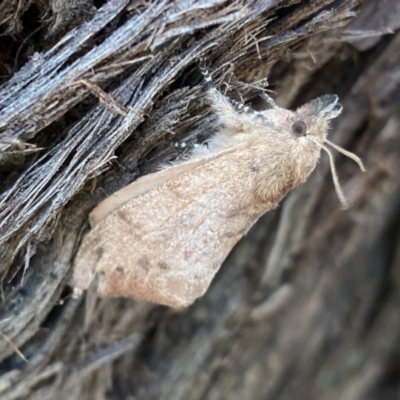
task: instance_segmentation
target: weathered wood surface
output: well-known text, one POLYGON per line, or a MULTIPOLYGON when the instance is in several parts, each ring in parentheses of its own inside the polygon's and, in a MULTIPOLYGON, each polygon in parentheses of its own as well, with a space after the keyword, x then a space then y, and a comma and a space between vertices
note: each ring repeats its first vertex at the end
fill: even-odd
POLYGON ((400 202, 400 34, 387 31, 397 29, 397 1, 360 2, 356 0, 282 1, 277 0, 225 1, 142 1, 112 0, 93 5, 90 1, 50 2, 46 5, 28 0, 3 2, 0 6, 1 39, 0 140, 0 271, 2 283, 0 359, 0 399, 8 399, 286 399, 395 399, 398 393, 400 308, 399 206, 400 202), (72 260, 87 226, 87 213, 104 197, 163 162, 176 157, 179 151, 173 144, 184 140, 189 144, 202 141, 212 132, 215 122, 203 100, 204 89, 195 63, 198 56, 206 57, 218 86, 235 98, 249 100, 257 107, 262 80, 267 77, 279 105, 292 108, 323 93, 338 93, 345 112, 334 123, 329 139, 362 156, 368 170, 363 175, 350 160, 337 156, 338 173, 352 207, 347 211, 340 210, 330 177, 327 157, 323 157, 319 166, 305 186, 291 194, 276 212, 266 214, 232 252, 206 296, 183 312, 123 299, 98 299, 90 292, 80 300, 72 300, 69 285, 72 260), (362 36, 375 37, 370 41, 347 43, 362 36), (117 103, 105 106, 107 92, 117 103))

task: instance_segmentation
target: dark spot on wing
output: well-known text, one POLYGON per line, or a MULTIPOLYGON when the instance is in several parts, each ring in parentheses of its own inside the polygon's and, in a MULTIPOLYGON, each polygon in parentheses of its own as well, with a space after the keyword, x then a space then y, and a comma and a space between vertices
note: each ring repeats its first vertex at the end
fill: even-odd
POLYGON ((131 220, 130 222, 126 215, 126 214, 123 210, 119 209, 118 208, 115 212, 117 217, 126 224, 129 225, 131 224, 131 220))
POLYGON ((131 224, 133 229, 138 230, 139 230, 143 229, 143 225, 140 223, 136 222, 132 224, 131 224))
POLYGON ((252 172, 259 172, 260 168, 258 165, 254 164, 253 164, 249 166, 249 171, 252 172))
POLYGON ((126 273, 125 272, 123 267, 121 266, 117 266, 116 269, 116 271, 122 274, 126 273))
POLYGON ((225 218, 229 219, 238 217, 242 215, 244 211, 243 208, 233 208, 231 209, 226 211, 224 217, 225 215, 225 218))
POLYGON ((106 274, 107 273, 103 270, 99 270, 101 271, 98 271, 98 274, 102 276, 105 276, 106 274))
POLYGON ((160 269, 164 270, 168 270, 169 268, 168 264, 164 262, 160 262, 157 264, 160 269))
POLYGON ((138 261, 138 263, 139 267, 143 268, 146 272, 149 270, 150 264, 149 260, 147 256, 142 256, 138 261))
POLYGON ((102 257, 104 253, 104 248, 100 246, 101 247, 99 247, 94 250, 94 254, 96 258, 96 262, 99 262, 102 257))

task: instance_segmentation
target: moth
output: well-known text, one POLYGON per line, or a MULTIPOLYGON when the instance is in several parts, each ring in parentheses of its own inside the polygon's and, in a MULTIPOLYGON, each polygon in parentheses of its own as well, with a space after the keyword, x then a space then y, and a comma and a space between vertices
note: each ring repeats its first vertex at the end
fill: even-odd
POLYGON ((78 292, 87 289, 94 280, 99 296, 123 296, 179 308, 188 306, 205 293, 220 266, 236 243, 264 213, 277 207, 286 194, 306 181, 318 162, 322 148, 328 153, 335 188, 343 207, 347 205, 337 177, 330 146, 351 158, 364 170, 361 160, 355 155, 330 142, 326 137, 330 121, 343 111, 336 95, 323 95, 293 111, 278 107, 270 98, 272 108, 258 112, 225 96, 216 89, 206 69, 201 65, 204 78, 208 85, 207 98, 212 108, 219 118, 220 128, 203 147, 194 151, 188 159, 159 171, 140 178, 102 201, 89 215, 91 230, 84 238, 75 260, 73 283, 78 292))

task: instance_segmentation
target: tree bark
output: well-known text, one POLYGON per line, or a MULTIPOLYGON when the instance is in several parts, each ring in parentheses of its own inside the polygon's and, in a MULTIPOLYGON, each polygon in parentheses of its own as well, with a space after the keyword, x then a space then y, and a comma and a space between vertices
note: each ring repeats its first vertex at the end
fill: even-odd
POLYGON ((0 331, 0 399, 254 399, 397 399, 399 390, 400 266, 398 215, 400 202, 400 36, 397 32, 400 8, 396 1, 321 0, 315 1, 252 0, 152 1, 110 0, 101 4, 84 0, 42 2, 29 0, 1 3, 0 69, 3 81, 0 91, 0 269, 2 284, 0 331), (196 63, 203 56, 220 90, 259 109, 265 107, 261 96, 267 81, 279 106, 294 108, 324 93, 337 93, 345 110, 329 131, 330 140, 361 156, 368 170, 362 174, 353 162, 339 154, 336 158, 338 173, 351 209, 341 210, 333 188, 326 154, 306 184, 286 197, 279 209, 264 216, 230 254, 204 298, 182 311, 127 299, 99 299, 90 291, 79 299, 72 299, 70 281, 74 256, 87 229, 87 217, 90 210, 109 194, 183 153, 187 149, 207 139, 215 129, 216 120, 204 99, 205 87, 196 63))

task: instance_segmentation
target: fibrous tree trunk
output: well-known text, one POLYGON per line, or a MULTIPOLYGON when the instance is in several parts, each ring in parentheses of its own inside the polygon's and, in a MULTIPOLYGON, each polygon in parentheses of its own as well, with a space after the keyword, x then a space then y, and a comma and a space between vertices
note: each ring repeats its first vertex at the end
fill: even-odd
POLYGON ((400 8, 395 0, 361 2, 357 0, 142 1, 112 0, 101 2, 78 0, 41 2, 28 0, 0 3, 0 68, 3 82, 0 91, 0 271, 2 292, 0 328, 0 398, 5 399, 292 399, 394 399, 398 397, 400 309, 400 264, 398 218, 400 198, 400 95, 400 36, 397 32, 400 8), (277 210, 264 216, 230 254, 206 295, 183 312, 128 299, 98 299, 91 291, 79 299, 72 299, 70 283, 73 261, 82 236, 88 231, 87 216, 92 208, 111 193, 186 151, 211 136, 217 121, 204 100, 205 87, 196 63, 203 56, 220 90, 257 108, 263 108, 262 94, 267 85, 280 106, 293 108, 324 93, 337 93, 345 110, 330 130, 330 139, 362 157, 368 170, 364 173, 342 155, 336 158, 338 172, 351 208, 341 211, 331 180, 326 155, 305 185, 288 196, 277 210))

